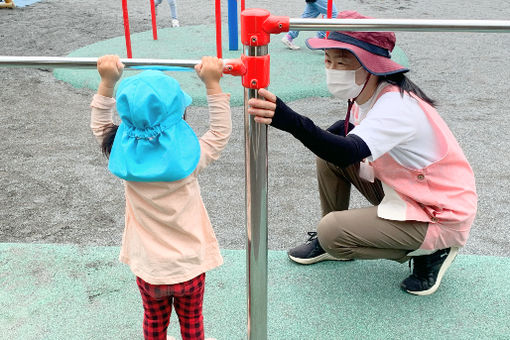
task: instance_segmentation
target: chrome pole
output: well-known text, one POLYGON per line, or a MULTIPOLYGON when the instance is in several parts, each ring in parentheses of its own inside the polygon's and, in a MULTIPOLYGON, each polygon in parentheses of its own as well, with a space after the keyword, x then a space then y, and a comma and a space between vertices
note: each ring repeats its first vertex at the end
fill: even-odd
MULTIPOLYGON (((267 339, 267 277, 268 257, 267 206, 268 177, 267 138, 267 125, 254 122, 254 117, 247 113, 249 98, 258 98, 258 90, 244 88, 244 123, 245 145, 246 207, 247 239, 247 300, 248 322, 247 326, 248 340, 262 340, 267 339)), ((268 54, 268 45, 254 47, 248 46, 243 47, 245 56, 263 56, 268 54)))
MULTIPOLYGON (((0 67, 32 67, 39 68, 43 67, 52 68, 96 68, 98 57, 52 57, 30 56, 0 56, 0 67)), ((149 59, 125 59, 121 58, 121 62, 125 65, 126 68, 133 68, 149 66, 176 67, 193 68, 196 64, 200 64, 201 60, 193 60, 149 59)))
POLYGON ((289 22, 289 30, 306 31, 328 30, 331 31, 410 31, 433 32, 470 32, 493 33, 510 33, 510 21, 498 20, 438 20, 416 19, 313 19, 291 18, 289 22))

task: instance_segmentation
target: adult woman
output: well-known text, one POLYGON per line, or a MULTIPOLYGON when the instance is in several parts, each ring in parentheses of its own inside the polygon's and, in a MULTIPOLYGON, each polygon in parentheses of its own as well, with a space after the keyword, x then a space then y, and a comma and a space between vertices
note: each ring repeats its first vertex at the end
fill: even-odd
MULTIPOLYGON (((317 155, 317 172, 323 217, 306 243, 290 250, 288 255, 294 262, 310 264, 325 260, 373 259, 383 258, 403 262, 413 259, 413 273, 401 283, 402 290, 417 295, 428 295, 436 291, 446 270, 466 241, 476 213, 477 199, 473 172, 454 136, 435 110, 433 101, 404 75, 407 69, 391 60, 390 55, 396 40, 393 32, 332 32, 327 39, 307 39, 309 49, 325 49, 326 79, 330 93, 349 102, 346 120, 340 120, 326 130, 320 129, 309 119, 294 112, 269 91, 262 89, 258 92, 264 99, 250 99, 248 112, 255 116, 255 121, 273 126, 292 134, 317 155), (374 206, 366 208, 348 210, 351 184, 355 186, 374 206)), ((368 18, 355 12, 340 12, 338 18, 368 18)))

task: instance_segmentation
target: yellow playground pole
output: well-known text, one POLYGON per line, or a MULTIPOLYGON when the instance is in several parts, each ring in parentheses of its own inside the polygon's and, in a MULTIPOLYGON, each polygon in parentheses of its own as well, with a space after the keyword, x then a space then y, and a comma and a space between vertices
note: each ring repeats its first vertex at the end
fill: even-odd
POLYGON ((0 2, 0 8, 14 8, 15 6, 14 2, 11 0, 5 0, 2 2, 0 2))

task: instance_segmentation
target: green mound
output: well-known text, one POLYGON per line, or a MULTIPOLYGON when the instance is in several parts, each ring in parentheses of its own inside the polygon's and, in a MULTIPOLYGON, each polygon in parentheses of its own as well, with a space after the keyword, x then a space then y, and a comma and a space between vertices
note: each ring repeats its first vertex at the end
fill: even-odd
MULTIPOLYGON (((270 81, 269 89, 285 101, 290 101, 310 97, 326 97, 330 96, 325 84, 323 57, 322 51, 313 51, 306 48, 304 43, 305 39, 314 36, 316 32, 302 32, 295 42, 303 48, 297 51, 292 51, 286 48, 280 41, 282 35, 272 36, 269 51, 271 60, 270 81)), ((158 30, 158 40, 152 40, 152 30, 131 35, 133 58, 191 59, 196 60, 205 55, 216 55, 215 36, 214 26, 208 25, 200 25, 162 29, 158 30)), ((116 54, 125 59, 126 51, 124 36, 102 41, 84 47, 70 53, 68 57, 97 57, 107 54, 116 54)), ((69 83, 75 87, 96 90, 100 79, 95 69, 84 70, 76 69, 54 69, 54 76, 58 79, 69 83)), ((179 71, 165 72, 180 81, 181 86, 193 99, 193 106, 207 106, 204 86, 191 68, 190 71, 179 71)), ((224 91, 231 93, 231 106, 243 106, 244 93, 240 77, 225 75, 221 82, 224 91)), ((224 42, 223 49, 223 59, 238 59, 242 53, 242 44, 239 51, 228 51, 228 43, 224 42)), ((404 52, 397 47, 393 52, 393 60, 407 66, 409 62, 404 52)), ((141 71, 125 70, 123 77, 130 76, 141 71)), ((225 42, 228 36, 226 30, 223 34, 225 42)))

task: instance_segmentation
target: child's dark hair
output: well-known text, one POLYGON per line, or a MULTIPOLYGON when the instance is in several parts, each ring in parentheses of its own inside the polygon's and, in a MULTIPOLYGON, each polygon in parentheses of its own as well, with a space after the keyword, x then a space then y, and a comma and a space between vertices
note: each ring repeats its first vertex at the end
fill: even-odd
POLYGON ((415 84, 408 78, 406 76, 404 73, 400 72, 401 73, 391 74, 392 75, 379 76, 378 83, 385 81, 400 88, 400 92, 402 95, 406 92, 413 93, 435 108, 436 101, 429 97, 415 84))
POLYGON ((103 139, 101 145, 101 150, 103 154, 104 154, 106 158, 109 158, 113 144, 115 137, 117 131, 119 126, 112 123, 104 128, 103 133, 103 139))

